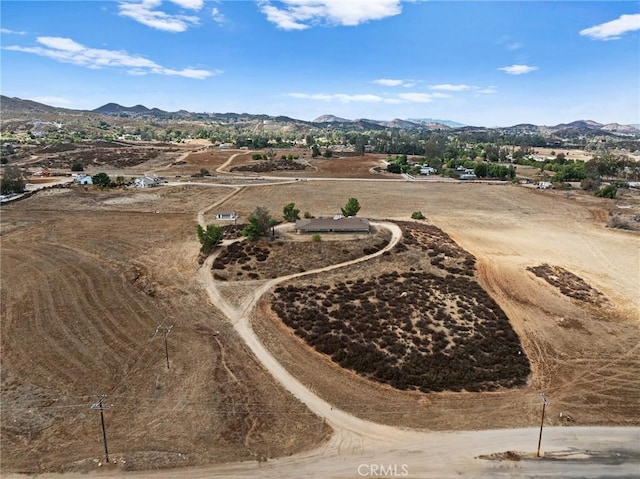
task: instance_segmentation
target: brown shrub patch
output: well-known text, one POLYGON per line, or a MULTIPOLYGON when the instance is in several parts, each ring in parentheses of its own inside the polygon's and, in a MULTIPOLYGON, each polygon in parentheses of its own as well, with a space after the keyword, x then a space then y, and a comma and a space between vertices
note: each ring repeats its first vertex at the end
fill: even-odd
POLYGON ((605 296, 576 275, 559 266, 552 266, 547 264, 543 264, 535 267, 528 267, 527 270, 531 272, 559 290, 564 295, 577 300, 591 304, 600 305, 607 303, 605 296))

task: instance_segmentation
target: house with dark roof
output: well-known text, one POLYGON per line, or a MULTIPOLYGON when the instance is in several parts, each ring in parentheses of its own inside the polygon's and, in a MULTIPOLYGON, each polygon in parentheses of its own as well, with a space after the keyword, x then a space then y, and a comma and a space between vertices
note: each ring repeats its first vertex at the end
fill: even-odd
POLYGON ((333 218, 316 218, 297 220, 295 224, 295 229, 297 233, 370 233, 370 224, 368 219, 353 217, 341 217, 337 216, 333 218))

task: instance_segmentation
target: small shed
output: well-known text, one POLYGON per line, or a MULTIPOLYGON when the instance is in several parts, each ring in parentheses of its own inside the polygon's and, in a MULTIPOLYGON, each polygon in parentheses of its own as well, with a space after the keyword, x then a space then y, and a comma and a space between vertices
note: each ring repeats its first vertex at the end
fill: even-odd
POLYGON ((234 221, 238 218, 238 214, 235 212, 218 212, 216 215, 216 220, 234 221))
POLYGON ((86 174, 74 174, 72 175, 74 183, 77 183, 81 185, 91 185, 93 184, 92 177, 86 174))
POLYGON ((160 185, 160 180, 157 176, 153 175, 149 175, 134 179, 134 186, 142 188, 154 187, 160 185))

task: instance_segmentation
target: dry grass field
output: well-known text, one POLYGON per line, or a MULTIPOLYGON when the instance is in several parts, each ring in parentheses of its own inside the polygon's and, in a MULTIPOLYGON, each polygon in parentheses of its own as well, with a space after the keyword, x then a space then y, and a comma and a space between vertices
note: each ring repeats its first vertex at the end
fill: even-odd
MULTIPOLYGON (((0 219, 2 303, 1 459, 3 471, 91 471, 102 454, 99 414, 89 408, 104 393, 111 408, 105 412, 112 458, 127 458, 123 468, 148 469, 283 456, 311 448, 329 437, 329 428, 273 380, 243 344, 219 310, 210 304, 199 280, 195 228, 199 212, 208 223, 216 209, 237 211, 245 217, 257 206, 265 206, 277 217, 288 201, 315 215, 336 213, 352 196, 363 206, 358 216, 406 221, 417 210, 477 260, 474 277, 506 314, 530 361, 532 374, 526 386, 489 392, 437 392, 400 391, 345 370, 306 344, 272 312, 268 294, 255 312, 254 327, 264 343, 287 369, 332 405, 364 418, 387 424, 442 430, 481 429, 535 425, 539 420, 539 391, 551 400, 548 410, 550 424, 560 424, 561 411, 577 425, 640 425, 640 381, 639 253, 637 233, 606 228, 607 214, 616 204, 573 192, 538 191, 510 185, 385 181, 333 181, 316 179, 342 174, 365 177, 375 159, 316 160, 317 172, 307 173, 309 180, 269 186, 251 182, 233 187, 188 184, 138 191, 84 189, 46 190, 18 203, 3 206, 0 219), (579 284, 591 287, 607 300, 594 304, 563 294, 562 290, 527 269, 549 264, 579 284), (165 363, 164 328, 174 326, 167 338, 170 368, 165 363)), ((397 267, 394 253, 359 265, 305 278, 306 283, 331 285, 356 278, 376 277, 397 267)), ((183 164, 162 171, 198 172, 202 167, 214 171, 235 153, 239 161, 251 160, 247 152, 216 152, 187 156, 183 164)), ((312 269, 307 249, 286 249, 290 262, 312 269)), ((236 291, 255 287, 255 279, 224 286, 232 303, 236 291)), ((332 260, 352 257, 351 246, 344 246, 332 260)), ((638 209, 640 198, 630 194, 623 201, 638 209)), ((317 264, 332 261, 324 250, 317 264)))

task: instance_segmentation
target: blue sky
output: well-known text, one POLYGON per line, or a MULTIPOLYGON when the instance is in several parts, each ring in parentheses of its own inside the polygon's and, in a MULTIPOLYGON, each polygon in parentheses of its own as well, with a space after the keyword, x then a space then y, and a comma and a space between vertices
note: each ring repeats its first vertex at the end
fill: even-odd
POLYGON ((1 1, 0 93, 69 108, 93 109, 112 101, 129 107, 138 104, 174 111, 267 113, 309 120, 326 113, 352 119, 439 118, 473 125, 506 126, 524 122, 551 125, 583 118, 605 123, 640 123, 640 3, 627 1, 501 1, 301 0, 215 1, 189 0, 61 1, 1 1))

